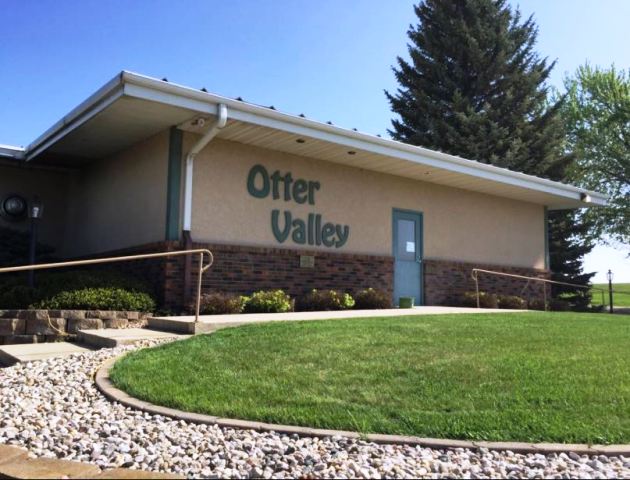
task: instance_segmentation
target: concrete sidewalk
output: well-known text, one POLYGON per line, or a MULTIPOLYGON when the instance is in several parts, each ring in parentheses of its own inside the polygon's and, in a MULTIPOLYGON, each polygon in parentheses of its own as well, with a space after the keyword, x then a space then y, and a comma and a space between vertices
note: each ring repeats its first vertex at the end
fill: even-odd
POLYGON ((152 317, 148 319, 149 326, 154 329, 192 334, 197 333, 211 332, 223 328, 254 323, 277 321, 299 321, 358 318, 383 317, 397 317, 415 315, 458 314, 498 313, 521 312, 526 310, 484 309, 457 307, 421 306, 408 309, 357 310, 275 313, 253 314, 201 315, 199 323, 195 323, 195 316, 152 317))

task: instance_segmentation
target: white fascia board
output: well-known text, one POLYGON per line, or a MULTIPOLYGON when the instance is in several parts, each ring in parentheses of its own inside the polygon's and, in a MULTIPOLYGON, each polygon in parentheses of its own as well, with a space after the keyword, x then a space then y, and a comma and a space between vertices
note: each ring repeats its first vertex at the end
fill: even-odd
POLYGON ((26 161, 30 160, 54 143, 103 110, 122 95, 122 74, 118 74, 64 117, 47 130, 28 146, 26 150, 26 161))
POLYGON ((177 106, 208 114, 215 115, 218 104, 223 102, 228 108, 228 118, 322 140, 359 150, 380 154, 471 176, 570 199, 584 207, 607 204, 607 197, 600 193, 486 164, 388 139, 373 136, 286 114, 267 108, 200 91, 187 87, 124 71, 122 77, 125 84, 125 94, 136 97, 177 106), (581 194, 588 194, 591 198, 591 203, 586 203, 581 200, 581 194))

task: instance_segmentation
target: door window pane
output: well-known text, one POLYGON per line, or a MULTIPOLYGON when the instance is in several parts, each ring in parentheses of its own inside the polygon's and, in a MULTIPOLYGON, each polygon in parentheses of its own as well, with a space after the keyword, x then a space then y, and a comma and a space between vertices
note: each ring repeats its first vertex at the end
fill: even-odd
POLYGON ((416 233, 415 222, 411 220, 405 220, 401 219, 397 221, 397 259, 411 261, 415 261, 416 257, 416 233))

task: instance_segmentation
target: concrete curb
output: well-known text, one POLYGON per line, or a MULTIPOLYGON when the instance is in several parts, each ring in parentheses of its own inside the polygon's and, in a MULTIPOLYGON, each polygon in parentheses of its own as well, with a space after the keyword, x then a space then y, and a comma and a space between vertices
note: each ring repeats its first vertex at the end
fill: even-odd
POLYGON ((476 450, 483 448, 491 450, 508 451, 525 454, 544 454, 573 452, 580 455, 630 456, 630 445, 598 445, 514 442, 493 442, 424 438, 412 436, 377 434, 369 434, 363 435, 356 432, 312 428, 224 418, 208 415, 188 412, 152 404, 133 397, 114 386, 109 377, 109 373, 114 363, 125 354, 106 360, 95 373, 95 382, 98 389, 109 399, 120 403, 125 406, 147 412, 193 423, 211 424, 229 428, 249 429, 264 432, 272 432, 313 437, 325 437, 338 436, 383 444, 400 444, 438 449, 451 449, 462 448, 476 450))

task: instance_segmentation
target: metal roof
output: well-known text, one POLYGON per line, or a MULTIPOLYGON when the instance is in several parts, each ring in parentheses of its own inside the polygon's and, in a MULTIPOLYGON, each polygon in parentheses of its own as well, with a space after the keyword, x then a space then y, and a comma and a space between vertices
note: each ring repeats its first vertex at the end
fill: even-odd
POLYGON ((321 160, 413 179, 525 201, 547 206, 551 209, 575 208, 606 204, 606 196, 600 193, 431 150, 284 113, 268 108, 129 72, 123 71, 49 129, 19 154, 27 161, 68 166, 74 166, 113 154, 174 125, 184 130, 202 133, 204 128, 195 125, 194 120, 201 118, 210 120, 215 117, 220 104, 227 105, 228 123, 218 134, 218 138, 321 160))

